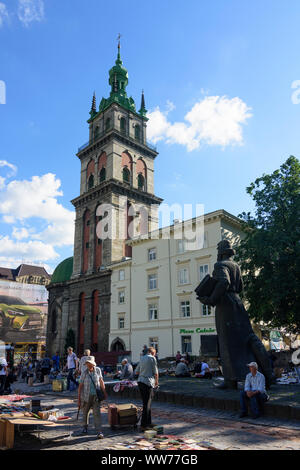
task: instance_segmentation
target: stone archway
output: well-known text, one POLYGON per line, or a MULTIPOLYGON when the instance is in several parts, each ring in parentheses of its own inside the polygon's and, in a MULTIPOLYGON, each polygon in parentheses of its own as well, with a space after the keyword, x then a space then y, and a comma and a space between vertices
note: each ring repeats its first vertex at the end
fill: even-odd
POLYGON ((112 341, 110 349, 112 352, 117 351, 125 351, 126 349, 125 343, 124 342, 121 338, 117 337, 112 341))

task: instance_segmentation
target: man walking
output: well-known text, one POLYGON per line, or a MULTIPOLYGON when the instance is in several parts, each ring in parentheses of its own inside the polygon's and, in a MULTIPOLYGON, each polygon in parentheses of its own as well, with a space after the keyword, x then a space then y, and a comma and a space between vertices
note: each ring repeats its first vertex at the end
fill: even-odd
POLYGON ((254 419, 258 418, 261 414, 262 407, 264 402, 268 400, 265 387, 265 378, 263 374, 258 371, 258 366, 256 362, 252 362, 248 364, 250 372, 246 377, 244 389, 245 390, 240 392, 240 401, 241 411, 240 418, 248 416, 247 405, 248 399, 250 402, 250 407, 252 416, 254 419))
POLYGON ((87 369, 86 362, 87 360, 92 359, 95 361, 95 357, 93 356, 91 356, 91 352, 89 349, 85 349, 87 350, 84 350, 84 354, 81 358, 79 362, 79 373, 82 375, 85 371, 87 369))
POLYGON ((107 399, 107 395, 104 382, 102 376, 101 370, 98 366, 97 368, 94 359, 87 359, 85 363, 86 367, 85 371, 81 375, 80 383, 78 391, 78 405, 83 411, 83 429, 81 434, 86 434, 88 427, 89 413, 91 409, 93 410, 94 424, 97 433, 97 437, 102 440, 104 436, 101 429, 101 410, 100 412, 101 403, 98 399, 96 389, 102 389, 105 401, 107 399))
POLYGON ((76 355, 73 351, 73 347, 68 347, 67 352, 68 350, 67 360, 67 364, 66 366, 68 371, 67 382, 67 389, 70 390, 70 384, 71 380, 77 387, 77 383, 75 379, 74 374, 75 371, 78 367, 78 359, 76 355))
POLYGON ((135 371, 138 376, 138 384, 141 395, 143 402, 143 410, 141 424, 141 432, 152 428, 155 426, 151 420, 151 406, 153 395, 153 389, 158 387, 158 371, 156 359, 155 360, 156 350, 152 347, 150 347, 147 354, 141 357, 140 361, 135 371))

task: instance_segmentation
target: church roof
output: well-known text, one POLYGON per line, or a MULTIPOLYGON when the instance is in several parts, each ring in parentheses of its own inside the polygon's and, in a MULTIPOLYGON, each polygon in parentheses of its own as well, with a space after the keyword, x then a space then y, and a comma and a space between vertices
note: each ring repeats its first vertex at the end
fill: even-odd
POLYGON ((51 284, 56 283, 60 283, 64 282, 69 281, 72 275, 73 269, 73 257, 69 257, 61 262, 55 269, 52 276, 51 280, 51 284))

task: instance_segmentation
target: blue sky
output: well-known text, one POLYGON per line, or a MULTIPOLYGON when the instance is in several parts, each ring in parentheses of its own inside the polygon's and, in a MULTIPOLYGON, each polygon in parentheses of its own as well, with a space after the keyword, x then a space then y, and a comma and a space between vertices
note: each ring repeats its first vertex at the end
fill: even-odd
POLYGON ((106 2, 98 0, 0 0, 0 84, 6 86, 6 103, 0 105, 0 265, 16 266, 21 260, 44 263, 51 271, 61 259, 72 254, 73 206, 68 202, 79 194, 79 161, 75 155, 79 146, 88 141, 88 120, 92 94, 95 89, 98 107, 101 98, 109 96, 108 71, 115 61, 117 49, 117 33, 121 33, 121 56, 129 74, 128 94, 133 96, 139 110, 141 90, 145 91, 146 106, 150 113, 149 137, 156 143, 159 153, 155 163, 155 193, 169 203, 203 203, 207 212, 222 208, 234 214, 254 209, 245 189, 257 176, 274 171, 292 154, 299 157, 300 151, 299 127, 300 121, 300 106, 293 95, 292 83, 300 79, 299 1, 257 0, 216 0, 209 2, 203 0, 123 1, 106 2))

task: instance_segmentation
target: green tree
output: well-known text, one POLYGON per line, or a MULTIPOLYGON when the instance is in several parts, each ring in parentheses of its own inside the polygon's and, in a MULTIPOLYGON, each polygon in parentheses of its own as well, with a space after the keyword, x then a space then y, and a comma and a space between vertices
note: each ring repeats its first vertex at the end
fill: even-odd
POLYGON ((250 304, 248 309, 250 317, 256 322, 263 321, 273 328, 280 327, 286 328, 287 331, 295 333, 300 331, 300 161, 291 155, 281 167, 270 175, 264 175, 258 179, 247 188, 247 192, 253 199, 256 206, 254 215, 245 212, 240 215, 243 221, 242 225, 246 235, 237 250, 237 258, 244 273, 245 295, 250 304))

